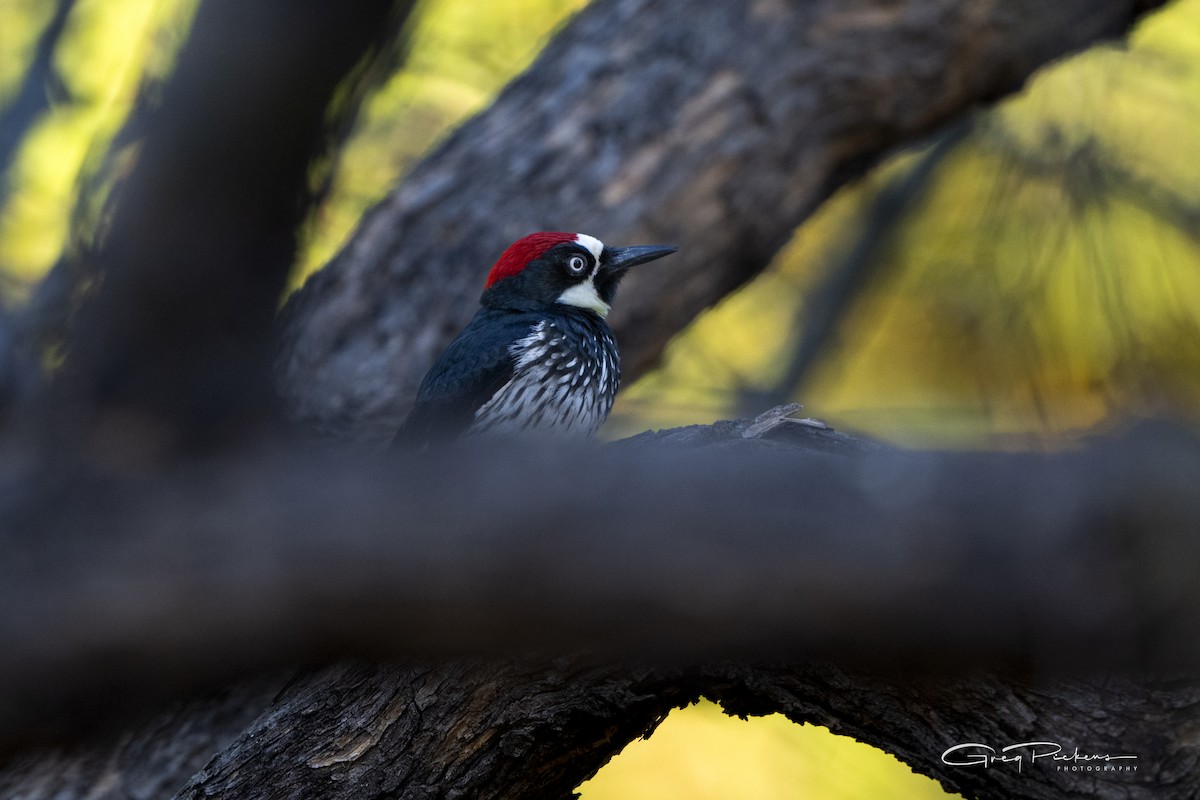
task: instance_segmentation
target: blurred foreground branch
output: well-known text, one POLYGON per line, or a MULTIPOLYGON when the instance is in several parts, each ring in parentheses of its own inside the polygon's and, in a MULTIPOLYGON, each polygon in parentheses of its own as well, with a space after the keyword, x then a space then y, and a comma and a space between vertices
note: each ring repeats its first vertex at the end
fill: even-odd
MULTIPOLYGON (((11 745, 41 729, 44 734, 77 728, 246 671, 315 661, 331 654, 429 659, 433 655, 580 652, 657 665, 717 663, 735 654, 748 682, 750 666, 830 659, 877 676, 861 685, 849 679, 838 691, 870 695, 888 676, 956 677, 963 669, 1001 669, 1014 675, 1191 670, 1200 664, 1200 592, 1192 565, 1198 562, 1200 440, 1168 431, 1145 431, 1068 456, 867 452, 829 432, 789 423, 754 439, 740 423, 648 435, 618 446, 585 450, 467 451, 411 462, 347 457, 283 448, 143 478, 136 485, 97 477, 91 485, 31 486, 25 500, 7 505, 0 524, 23 535, 6 538, 0 555, 0 740, 11 745)), ((297 706, 282 701, 271 725, 320 701, 331 718, 319 725, 308 715, 293 732, 265 739, 250 732, 226 757, 238 765, 197 779, 235 797, 275 797, 243 790, 251 782, 287 779, 312 789, 355 760, 336 743, 360 729, 362 736, 384 736, 424 693, 421 681, 455 685, 454 673, 467 665, 419 670, 367 669, 366 685, 311 678, 320 688, 295 689, 308 698, 297 706), (396 704, 389 721, 363 720, 351 709, 396 704), (294 773, 279 764, 325 759, 294 773)), ((567 751, 593 754, 573 764, 598 766, 623 740, 584 748, 588 727, 480 746, 490 757, 472 775, 501 797, 534 765, 560 771, 567 751)), ((564 678, 559 694, 585 704, 620 682, 649 682, 663 691, 645 702, 659 711, 630 724, 632 737, 684 696, 721 691, 704 668, 602 668, 593 683, 564 678)), ((398 759, 422 760, 410 748, 452 746, 452 741, 425 741, 409 728, 497 724, 527 689, 521 682, 550 680, 528 663, 517 682, 494 684, 483 716, 454 717, 454 705, 425 708, 396 741, 372 760, 378 770, 395 770, 398 759)), ((1118 743, 1140 749, 1144 773, 1199 756, 1183 739, 1162 741, 1125 729, 1118 743)), ((1053 731, 1094 736, 1091 719, 1053 718, 1053 731)), ((750 707, 787 710, 771 691, 745 696, 750 707)), ((872 740, 892 752, 904 752, 895 730, 875 730, 872 740)), ((983 707, 960 711, 1017 736, 983 707)), ((596 712, 598 726, 621 719, 623 705, 596 712)), ((1196 700, 1193 689, 1161 696, 1168 703, 1196 700)), ((555 781, 583 780, 579 770, 553 773, 555 781)), ((346 795, 362 798, 362 782, 346 785, 346 795)))

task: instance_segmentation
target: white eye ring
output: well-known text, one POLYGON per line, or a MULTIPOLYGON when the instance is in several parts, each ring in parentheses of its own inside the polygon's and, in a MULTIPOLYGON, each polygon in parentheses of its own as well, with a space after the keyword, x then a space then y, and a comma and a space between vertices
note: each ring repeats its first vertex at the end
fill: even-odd
POLYGON ((574 274, 580 274, 587 268, 587 261, 581 256, 575 255, 570 257, 567 263, 569 270, 574 274))

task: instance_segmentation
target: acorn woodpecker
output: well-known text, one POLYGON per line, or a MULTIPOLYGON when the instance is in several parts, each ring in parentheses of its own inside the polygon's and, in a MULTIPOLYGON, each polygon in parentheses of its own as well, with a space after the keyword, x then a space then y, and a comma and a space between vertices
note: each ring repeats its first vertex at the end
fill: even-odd
POLYGON ((491 269, 475 317, 442 354, 423 379, 414 406, 394 440, 400 446, 418 448, 461 437, 523 434, 587 437, 595 433, 610 412, 620 379, 619 358, 613 334, 605 320, 619 281, 629 268, 664 256, 677 250, 667 246, 608 247, 591 235, 543 231, 529 235, 510 245, 491 269))

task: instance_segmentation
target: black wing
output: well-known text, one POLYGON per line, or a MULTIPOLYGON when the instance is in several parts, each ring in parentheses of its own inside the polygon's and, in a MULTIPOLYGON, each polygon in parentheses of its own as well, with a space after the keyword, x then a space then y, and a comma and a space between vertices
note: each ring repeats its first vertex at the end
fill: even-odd
POLYGON ((511 378, 515 364, 509 350, 513 343, 528 335, 538 319, 530 314, 481 309, 470 323, 447 348, 423 379, 413 408, 393 440, 393 446, 418 448, 455 439, 469 428, 477 410, 511 378))

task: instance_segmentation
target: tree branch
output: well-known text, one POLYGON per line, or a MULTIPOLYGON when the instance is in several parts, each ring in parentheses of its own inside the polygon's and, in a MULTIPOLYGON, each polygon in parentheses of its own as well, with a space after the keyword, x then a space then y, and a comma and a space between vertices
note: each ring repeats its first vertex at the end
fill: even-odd
POLYGON ((136 167, 122 185, 113 220, 97 252, 87 255, 86 273, 99 288, 87 300, 68 331, 67 358, 49 408, 57 412, 44 427, 51 435, 67 438, 84 427, 98 449, 150 452, 205 448, 251 435, 276 404, 270 379, 271 325, 296 249, 296 231, 308 208, 310 164, 325 151, 331 113, 335 122, 354 110, 330 106, 335 90, 384 37, 394 34, 411 3, 374 0, 349 11, 318 1, 255 4, 210 0, 202 4, 158 106, 147 113, 136 167))
POLYGON ((39 725, 94 713, 98 689, 158 701, 169 692, 243 671, 299 663, 331 653, 391 656, 595 647, 603 652, 693 658, 723 654, 819 656, 874 667, 989 665, 1041 671, 1194 667, 1200 659, 1200 594, 1188 565, 1196 562, 1200 442, 1184 436, 1133 437, 1063 456, 882 452, 852 458, 788 445, 778 437, 832 435, 800 425, 775 429, 767 439, 743 439, 735 424, 705 431, 706 447, 674 450, 643 441, 601 450, 466 451, 413 462, 324 456, 287 449, 126 481, 30 485, 3 511, 4 528, 22 533, 0 544, 0 683, 9 688, 0 704, 0 740, 8 741, 39 725))
POLYGON ((0 796, 7 798, 67 800, 89 798, 170 798, 209 762, 215 754, 235 744, 240 736, 287 686, 286 676, 266 676, 244 680, 236 684, 199 693, 185 702, 173 703, 131 729, 115 728, 113 717, 81 722, 85 727, 73 731, 74 738, 83 740, 70 747, 60 742, 45 742, 43 750, 30 750, 9 758, 0 758, 0 796))

